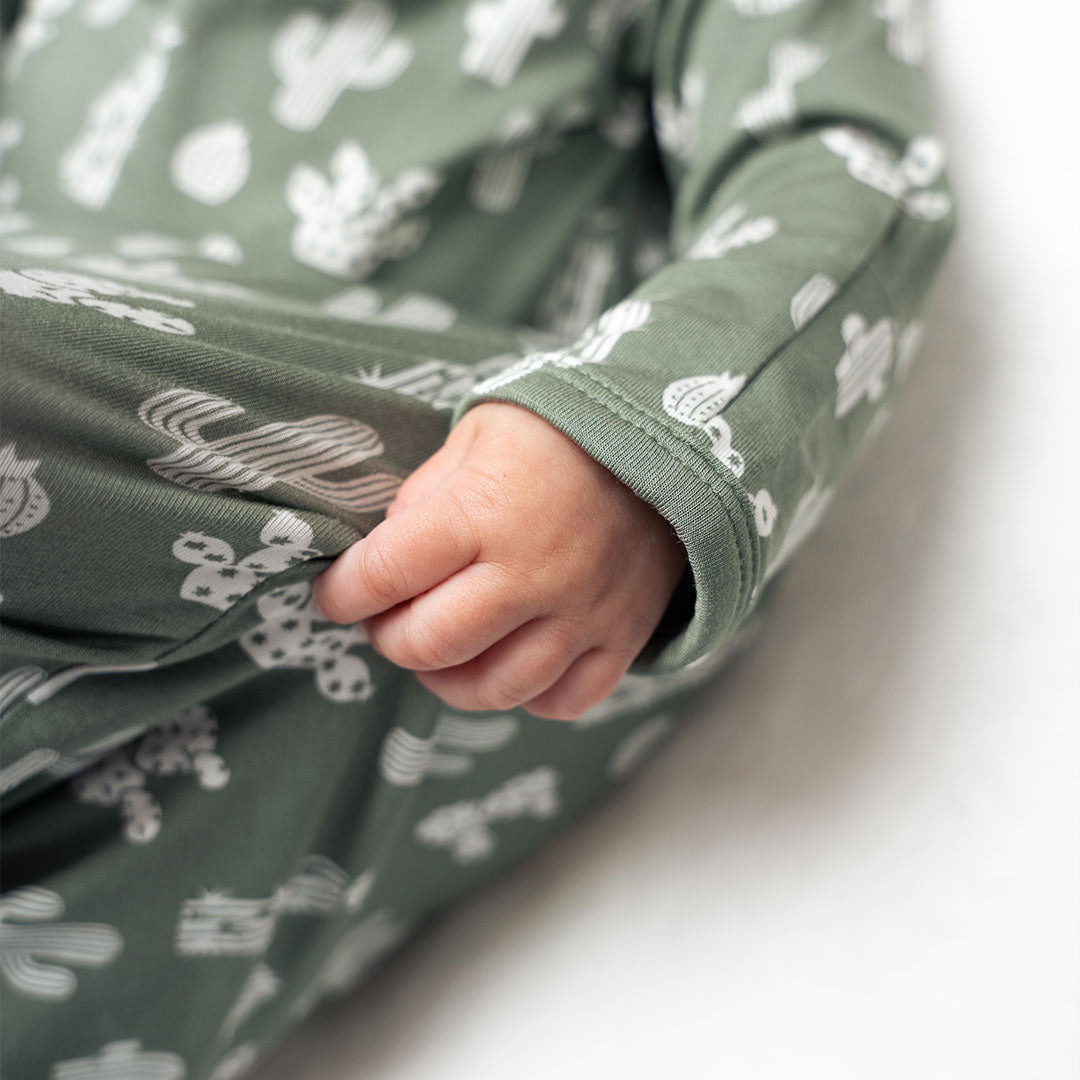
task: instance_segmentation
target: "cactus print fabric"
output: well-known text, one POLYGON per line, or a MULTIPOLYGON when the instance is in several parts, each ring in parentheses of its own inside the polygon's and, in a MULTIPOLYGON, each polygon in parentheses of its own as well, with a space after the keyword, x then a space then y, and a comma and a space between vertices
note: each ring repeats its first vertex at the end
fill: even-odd
POLYGON ((320 1001, 353 986, 426 919, 525 856, 643 764, 753 626, 768 583, 817 524, 860 447, 880 428, 918 349, 921 311, 953 226, 952 198, 925 99, 923 5, 917 0, 272 0, 25 0, 6 9, 0 149, 0 265, 6 381, 0 460, 3 860, 0 924, 4 1076, 61 1080, 235 1080, 320 1001), (328 624, 310 602, 313 578, 379 522, 403 479, 437 449, 472 404, 513 401, 548 419, 662 513, 686 545, 690 565, 658 630, 610 697, 573 723, 452 710, 372 650, 361 627, 328 624))

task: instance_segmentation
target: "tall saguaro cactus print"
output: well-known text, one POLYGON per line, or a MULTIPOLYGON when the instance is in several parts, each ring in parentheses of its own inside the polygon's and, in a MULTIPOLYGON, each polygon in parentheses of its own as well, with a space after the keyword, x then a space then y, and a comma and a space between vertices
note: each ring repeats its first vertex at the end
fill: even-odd
POLYGON ((359 0, 328 21, 314 11, 295 12, 278 31, 271 48, 271 62, 282 83, 271 103, 272 115, 284 126, 296 131, 309 131, 316 128, 346 89, 376 89, 387 85, 399 76, 412 59, 414 51, 411 41, 390 32, 394 19, 393 11, 377 0, 359 0))

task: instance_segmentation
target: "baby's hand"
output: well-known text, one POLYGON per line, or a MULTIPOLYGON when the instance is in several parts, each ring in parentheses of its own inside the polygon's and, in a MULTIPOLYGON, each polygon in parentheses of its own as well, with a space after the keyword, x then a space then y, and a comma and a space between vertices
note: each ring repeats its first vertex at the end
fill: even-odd
POLYGON ((314 584, 315 603, 331 621, 349 623, 363 620, 373 647, 393 663, 416 672, 423 685, 454 708, 470 711, 523 707, 534 716, 572 720, 607 697, 657 627, 686 565, 685 549, 663 517, 553 425, 527 409, 507 403, 485 402, 469 408, 438 450, 405 480, 381 524, 339 556, 314 584))

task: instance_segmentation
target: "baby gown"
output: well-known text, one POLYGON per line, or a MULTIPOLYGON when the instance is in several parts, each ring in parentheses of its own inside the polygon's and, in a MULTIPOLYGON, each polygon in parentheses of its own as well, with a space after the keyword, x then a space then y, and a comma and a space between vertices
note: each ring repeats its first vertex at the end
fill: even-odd
POLYGON ((430 915, 525 857, 631 773, 669 735, 744 637, 768 583, 819 520, 843 475, 884 419, 917 351, 925 302, 954 225, 951 195, 925 94, 923 6, 915 0, 317 0, 300 7, 287 0, 25 0, 5 34, 0 196, 0 284, 6 373, 1 460, 3 892, 0 896, 3 1076, 234 1079, 323 998, 353 986, 430 915), (685 544, 690 563, 655 634, 610 697, 573 722, 452 709, 371 649, 361 628, 325 622, 310 602, 311 582, 337 554, 377 525, 403 478, 433 453, 468 408, 482 400, 518 403, 551 422, 657 509, 685 544))

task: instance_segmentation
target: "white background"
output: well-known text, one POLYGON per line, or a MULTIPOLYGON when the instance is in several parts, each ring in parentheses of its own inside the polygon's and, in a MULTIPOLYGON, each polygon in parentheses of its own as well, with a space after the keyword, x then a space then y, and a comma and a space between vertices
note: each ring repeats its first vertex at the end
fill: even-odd
POLYGON ((934 14, 933 76, 941 131, 949 144, 962 224, 931 313, 925 348, 889 424, 781 582, 764 636, 679 737, 594 815, 410 945, 365 987, 291 1038, 257 1074, 258 1080, 549 1080, 725 1077, 734 1080, 1073 1080, 1080 1072, 1080 738, 1080 514, 1080 215, 1078 27, 1065 3, 942 0, 934 14))

